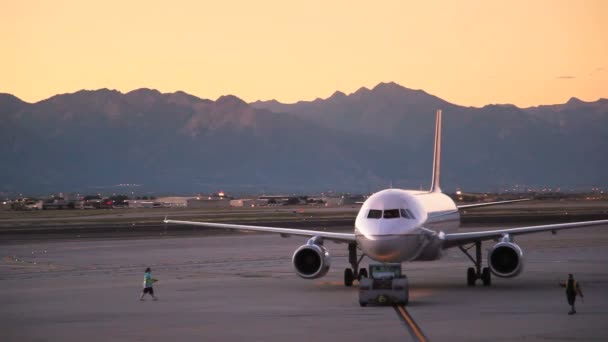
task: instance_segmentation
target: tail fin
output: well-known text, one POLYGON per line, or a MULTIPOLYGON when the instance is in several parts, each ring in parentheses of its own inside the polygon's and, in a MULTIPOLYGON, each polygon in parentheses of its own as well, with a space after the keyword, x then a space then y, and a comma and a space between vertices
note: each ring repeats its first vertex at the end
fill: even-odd
POLYGON ((442 192, 440 186, 440 172, 441 150, 441 133, 442 111, 437 109, 436 116, 435 143, 434 146, 433 172, 432 177, 431 192, 442 192))

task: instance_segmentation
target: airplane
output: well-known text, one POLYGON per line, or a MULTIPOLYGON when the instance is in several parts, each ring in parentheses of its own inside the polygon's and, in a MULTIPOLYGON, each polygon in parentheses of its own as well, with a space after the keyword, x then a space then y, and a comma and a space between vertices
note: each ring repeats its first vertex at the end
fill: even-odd
POLYGON ((503 278, 511 278, 519 275, 523 271, 524 256, 523 251, 514 241, 514 236, 540 232, 555 232, 559 230, 608 224, 608 220, 602 220, 543 225, 473 232, 458 233, 457 229, 460 224, 460 210, 530 200, 526 199, 459 205, 441 191, 440 178, 442 110, 436 112, 435 138, 431 188, 427 191, 394 189, 387 189, 377 192, 364 201, 357 215, 353 233, 345 233, 207 222, 184 221, 164 219, 165 224, 193 225, 203 227, 278 233, 283 237, 296 236, 310 237, 307 243, 296 249, 291 260, 297 275, 305 279, 316 279, 326 275, 331 265, 331 258, 328 250, 324 244, 325 240, 348 244, 349 260, 351 267, 344 270, 344 286, 352 286, 354 281, 368 276, 366 268, 359 269, 359 265, 365 256, 382 263, 398 263, 414 261, 428 261, 441 259, 446 249, 459 248, 472 262, 474 266, 467 269, 467 286, 474 286, 479 279, 485 287, 492 284, 492 275, 503 278), (495 240, 496 244, 487 251, 487 267, 482 267, 482 241, 495 240), (471 248, 475 248, 475 254, 468 253, 471 248), (362 253, 358 257, 358 249, 362 253))

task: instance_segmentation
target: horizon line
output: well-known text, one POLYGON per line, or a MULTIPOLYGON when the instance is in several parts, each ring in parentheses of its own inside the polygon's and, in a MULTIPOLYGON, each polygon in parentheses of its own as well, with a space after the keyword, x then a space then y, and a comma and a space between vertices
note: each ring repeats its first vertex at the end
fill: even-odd
POLYGON ((248 101, 237 95, 230 93, 221 95, 214 100, 196 95, 183 90, 178 90, 166 92, 161 91, 157 88, 141 87, 126 91, 122 91, 118 89, 105 87, 93 89, 89 89, 83 88, 75 91, 58 93, 34 102, 27 101, 14 94, 6 92, 0 92, 2 94, 12 96, 24 103, 31 105, 46 101, 58 96, 71 95, 81 92, 93 92, 107 90, 105 91, 117 92, 124 95, 140 90, 149 90, 163 95, 167 95, 179 93, 183 93, 187 95, 192 96, 200 100, 208 100, 216 102, 222 97, 233 96, 241 100, 249 105, 262 102, 269 102, 273 101, 283 105, 292 105, 300 103, 309 103, 321 100, 324 101, 329 99, 338 94, 342 94, 346 97, 351 96, 361 91, 367 91, 371 92, 382 85, 394 85, 407 90, 416 91, 420 91, 430 96, 436 97, 443 101, 456 106, 470 108, 483 108, 489 106, 513 106, 519 109, 526 109, 544 106, 563 105, 573 100, 577 100, 584 103, 592 103, 604 100, 608 100, 608 97, 599 97, 595 100, 586 101, 576 96, 570 96, 564 103, 539 104, 521 107, 512 103, 487 103, 481 106, 473 106, 457 104, 449 101, 437 95, 432 94, 422 89, 409 88, 393 81, 387 82, 380 82, 371 88, 363 86, 352 92, 346 93, 340 90, 336 90, 326 97, 317 97, 311 100, 299 100, 295 102, 282 102, 274 98, 266 100, 259 99, 252 101, 248 101))

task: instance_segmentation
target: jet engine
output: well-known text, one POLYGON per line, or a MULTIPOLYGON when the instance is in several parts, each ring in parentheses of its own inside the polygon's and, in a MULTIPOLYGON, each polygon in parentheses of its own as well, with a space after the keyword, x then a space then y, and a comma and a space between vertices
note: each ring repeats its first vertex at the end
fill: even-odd
POLYGON ((315 279, 326 275, 330 267, 331 259, 329 253, 322 245, 322 239, 314 237, 307 244, 300 247, 294 252, 292 260, 295 269, 298 276, 307 279, 315 279))
POLYGON ((504 241, 498 243, 489 250, 488 255, 488 262, 491 272, 498 277, 507 278, 515 277, 521 273, 523 269, 523 253, 520 247, 512 242, 504 241))

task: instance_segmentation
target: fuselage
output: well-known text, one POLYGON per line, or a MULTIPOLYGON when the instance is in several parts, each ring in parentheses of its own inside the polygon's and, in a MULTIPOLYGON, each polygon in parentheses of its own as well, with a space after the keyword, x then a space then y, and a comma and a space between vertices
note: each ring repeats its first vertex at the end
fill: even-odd
POLYGON ((434 260, 440 258, 442 249, 440 236, 441 232, 448 233, 457 229, 460 223, 460 217, 457 207, 451 198, 440 192, 417 191, 394 189, 387 189, 374 194, 365 201, 358 214, 355 223, 355 231, 357 242, 365 255, 375 260, 383 262, 399 262, 417 260, 434 260))

